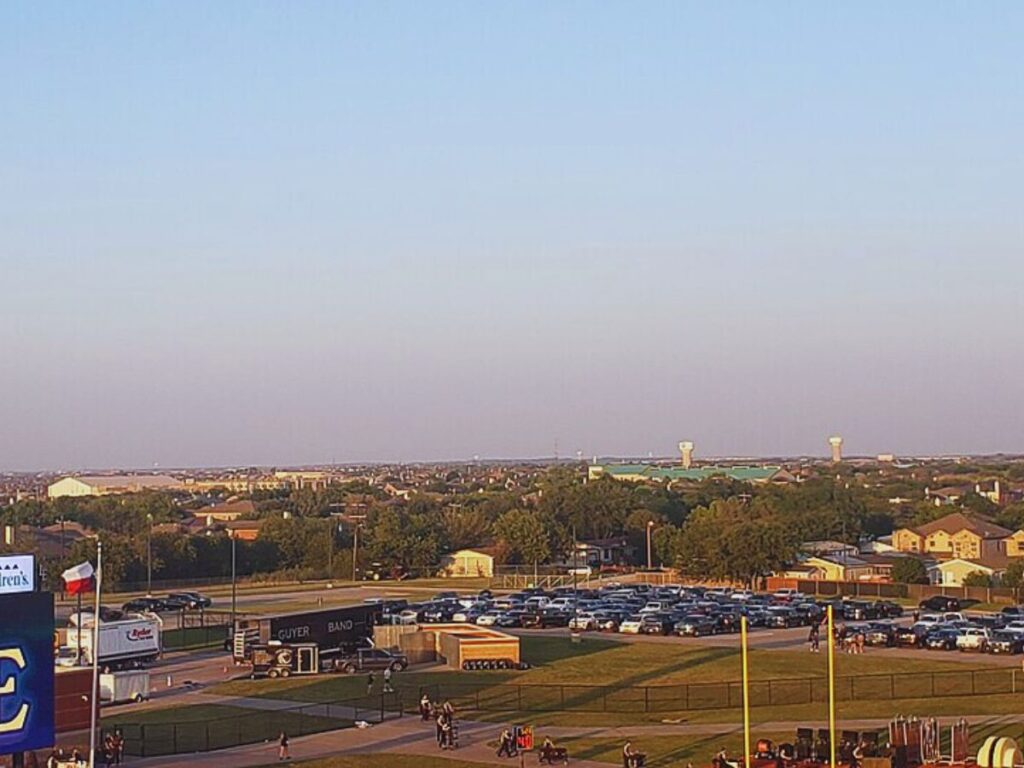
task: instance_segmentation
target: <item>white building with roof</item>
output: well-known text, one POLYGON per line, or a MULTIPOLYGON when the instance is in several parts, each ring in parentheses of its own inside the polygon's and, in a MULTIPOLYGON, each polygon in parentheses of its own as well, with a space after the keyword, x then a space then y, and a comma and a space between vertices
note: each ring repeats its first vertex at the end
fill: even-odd
POLYGON ((130 493, 136 493, 149 490, 164 491, 181 489, 184 485, 175 478, 164 475, 100 475, 98 476, 71 476, 63 478, 49 485, 47 490, 48 498, 95 496, 130 493))

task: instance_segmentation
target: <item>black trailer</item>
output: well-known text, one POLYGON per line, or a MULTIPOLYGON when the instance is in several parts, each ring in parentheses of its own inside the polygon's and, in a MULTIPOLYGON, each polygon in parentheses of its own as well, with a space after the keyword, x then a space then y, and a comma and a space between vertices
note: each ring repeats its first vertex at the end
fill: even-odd
POLYGON ((318 648, 322 666, 333 657, 371 645, 374 627, 381 623, 381 606, 360 604, 284 614, 240 619, 236 620, 233 636, 233 656, 238 661, 249 660, 252 646, 276 643, 294 645, 314 645, 318 648))

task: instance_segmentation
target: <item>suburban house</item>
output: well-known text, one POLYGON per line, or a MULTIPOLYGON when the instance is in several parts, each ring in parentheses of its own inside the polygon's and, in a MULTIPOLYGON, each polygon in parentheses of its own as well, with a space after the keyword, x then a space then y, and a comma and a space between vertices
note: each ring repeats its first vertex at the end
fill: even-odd
POLYGON ((954 558, 937 562, 928 568, 929 577, 932 583, 944 586, 963 586, 965 578, 971 573, 980 572, 986 575, 994 582, 998 582, 1010 561, 1005 555, 995 555, 980 559, 971 560, 960 558, 954 558))
POLYGON ((937 557, 979 559, 996 555, 1006 555, 1008 551, 1008 540, 1015 536, 1013 532, 995 524, 969 517, 961 512, 954 512, 939 519, 914 528, 899 529, 893 533, 893 546, 900 552, 927 554, 937 557))
POLYGON ((497 552, 494 548, 482 547, 473 549, 462 549, 444 556, 441 562, 440 575, 444 577, 485 577, 490 578, 494 576, 494 560, 497 552))
POLYGON ((619 565, 629 562, 633 553, 633 548, 626 537, 614 537, 602 539, 576 542, 576 561, 580 566, 587 565, 596 568, 603 566, 619 565))

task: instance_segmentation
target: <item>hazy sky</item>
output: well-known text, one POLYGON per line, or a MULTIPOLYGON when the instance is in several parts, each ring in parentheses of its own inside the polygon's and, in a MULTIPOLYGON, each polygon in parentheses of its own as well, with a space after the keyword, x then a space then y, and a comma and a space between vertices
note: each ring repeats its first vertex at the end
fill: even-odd
POLYGON ((849 453, 1024 451, 1024 7, 1023 3, 613 2, 0 3, 0 468, 49 468, 507 457, 584 454, 668 454, 683 437, 696 441, 698 454, 826 453, 828 433, 843 433, 849 453))

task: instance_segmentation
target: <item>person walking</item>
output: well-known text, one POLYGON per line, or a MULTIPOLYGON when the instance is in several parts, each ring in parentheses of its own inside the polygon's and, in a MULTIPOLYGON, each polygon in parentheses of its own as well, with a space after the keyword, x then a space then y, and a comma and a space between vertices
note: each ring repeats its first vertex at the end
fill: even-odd
POLYGON ((513 757, 513 739, 508 727, 502 730, 499 740, 499 748, 496 755, 498 757, 513 757))
POLYGON ((435 722, 436 730, 435 734, 437 745, 440 747, 442 743, 443 731, 443 727, 446 721, 445 715, 441 711, 437 716, 435 722))
POLYGON ((368 674, 367 681, 367 695, 372 694, 375 682, 375 678, 372 671, 368 674))
POLYGON ((428 694, 424 692, 421 697, 420 702, 420 709, 421 719, 424 723, 430 719, 432 708, 431 702, 428 694))
POLYGON ((287 734, 283 731, 281 731, 278 739, 279 753, 279 761, 290 760, 289 745, 289 740, 287 734))
POLYGON ((452 725, 450 719, 442 717, 442 723, 441 728, 442 732, 441 737, 441 746, 442 750, 447 750, 452 748, 452 725))
POLYGON ((383 690, 384 693, 392 693, 393 689, 391 683, 393 673, 391 667, 387 667, 384 671, 383 676, 384 683, 383 690))
POLYGON ((114 732, 113 738, 114 754, 114 761, 115 765, 121 765, 123 761, 125 740, 122 732, 119 729, 114 732))
POLYGON ((810 646, 810 652, 819 652, 820 634, 819 625, 815 623, 811 625, 808 637, 808 642, 810 646))

